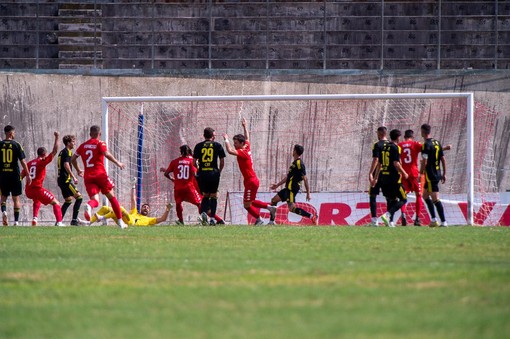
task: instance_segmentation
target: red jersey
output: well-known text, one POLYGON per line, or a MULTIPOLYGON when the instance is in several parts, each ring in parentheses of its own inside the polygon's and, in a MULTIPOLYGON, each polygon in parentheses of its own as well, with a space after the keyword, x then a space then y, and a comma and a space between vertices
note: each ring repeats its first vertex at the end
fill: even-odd
POLYGON ((419 174, 418 165, 418 155, 421 151, 422 145, 420 142, 410 139, 412 140, 407 140, 399 143, 401 150, 401 160, 402 166, 405 172, 411 177, 417 178, 419 174))
MULTIPOLYGON (((39 158, 39 157, 28 162, 27 165, 29 171, 29 175, 32 180, 30 185, 27 185, 27 187, 43 187, 43 182, 45 178, 46 172, 46 166, 53 160, 54 156, 51 152, 47 157, 43 158, 39 158)), ((27 174, 24 169, 22 172, 22 176, 26 176, 27 174)))
POLYGON ((253 178, 257 178, 256 174, 253 168, 253 162, 251 152, 251 148, 250 141, 246 140, 244 148, 236 150, 237 154, 237 161, 241 172, 245 181, 253 178))
POLYGON ((174 181, 174 190, 177 190, 193 188, 196 186, 195 183, 196 182, 195 177, 197 170, 194 164, 194 159, 190 156, 182 156, 171 161, 166 171, 168 173, 173 173, 174 181))
POLYGON ((104 164, 104 154, 107 150, 106 142, 101 140, 92 138, 85 142, 81 144, 78 148, 75 153, 81 157, 84 165, 84 178, 93 177, 100 175, 106 175, 106 170, 104 164))

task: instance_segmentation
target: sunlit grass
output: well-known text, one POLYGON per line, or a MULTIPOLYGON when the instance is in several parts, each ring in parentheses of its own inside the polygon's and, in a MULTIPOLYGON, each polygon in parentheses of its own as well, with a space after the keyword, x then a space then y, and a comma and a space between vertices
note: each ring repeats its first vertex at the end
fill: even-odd
POLYGON ((120 229, 112 227, 39 227, 5 227, 0 229, 0 338, 49 338, 185 338, 366 338, 370 337, 395 338, 496 338, 510 332, 510 228, 451 227, 446 229, 345 227, 258 227, 236 226, 214 227, 171 227, 120 229))

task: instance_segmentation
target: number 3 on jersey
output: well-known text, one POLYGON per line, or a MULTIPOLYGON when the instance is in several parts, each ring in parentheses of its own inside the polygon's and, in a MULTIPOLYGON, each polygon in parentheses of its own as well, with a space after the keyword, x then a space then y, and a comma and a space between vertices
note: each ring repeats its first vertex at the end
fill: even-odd
POLYGON ((406 148, 405 148, 402 150, 405 155, 403 158, 403 162, 407 164, 408 164, 412 163, 411 150, 412 149, 406 148))

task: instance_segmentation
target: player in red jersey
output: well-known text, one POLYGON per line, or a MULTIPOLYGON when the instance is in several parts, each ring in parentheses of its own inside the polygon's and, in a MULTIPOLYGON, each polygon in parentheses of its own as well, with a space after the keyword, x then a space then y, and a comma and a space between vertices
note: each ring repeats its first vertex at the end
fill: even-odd
MULTIPOLYGON (((183 225, 184 223, 182 202, 188 202, 196 206, 200 214, 200 206, 203 198, 199 191, 198 184, 195 177, 197 172, 191 149, 188 145, 183 145, 179 147, 181 156, 171 161, 168 168, 160 168, 160 172, 164 172, 164 176, 174 182, 174 197, 176 205, 176 210, 178 219, 177 224, 183 225)), ((224 224, 224 222, 219 216, 215 215, 214 217, 217 224, 224 224)))
POLYGON ((85 187, 90 199, 85 206, 84 217, 89 222, 92 215, 92 209, 99 206, 99 192, 107 196, 117 219, 117 223, 120 228, 128 228, 122 218, 122 213, 120 205, 114 193, 114 184, 107 174, 104 164, 105 157, 121 169, 125 169, 125 165, 117 160, 107 149, 106 142, 100 140, 101 131, 99 126, 95 125, 90 127, 90 139, 80 145, 73 155, 71 160, 79 175, 84 177, 85 187), (80 169, 77 160, 78 156, 82 158, 84 170, 80 169))
POLYGON ((27 177, 25 192, 27 197, 33 200, 33 214, 32 227, 37 225, 39 211, 42 204, 46 205, 50 204, 53 206, 53 210, 56 220, 55 226, 63 226, 62 221, 62 213, 60 204, 52 193, 43 187, 43 182, 46 175, 46 167, 54 158, 58 150, 58 141, 59 133, 55 131, 54 133, 55 139, 53 148, 51 153, 49 155, 44 147, 39 147, 37 150, 37 158, 32 160, 27 163, 28 174, 24 169, 21 174, 21 178, 27 177), (28 177, 32 180, 29 182, 28 177))
POLYGON ((262 208, 267 209, 270 213, 272 221, 276 213, 276 207, 256 199, 256 195, 259 187, 259 180, 254 170, 251 152, 251 147, 249 139, 249 133, 247 127, 246 121, 243 117, 242 123, 244 134, 238 134, 233 137, 233 146, 231 145, 227 134, 223 135, 227 152, 232 155, 236 156, 239 167, 244 179, 244 194, 243 199, 244 207, 256 220, 255 225, 259 225, 263 224, 260 215, 259 209, 262 208))
MULTIPOLYGON (((414 140, 414 131, 409 129, 404 132, 404 140, 398 144, 401 148, 401 163, 403 168, 410 176, 406 179, 402 178, 402 183, 406 192, 406 193, 413 192, 416 194, 416 217, 414 223, 415 226, 421 226, 421 222, 419 218, 423 206, 422 195, 421 176, 419 172, 418 163, 418 156, 422 149, 422 143, 414 140)), ((406 204, 402 208, 402 223, 403 225, 407 224, 406 215, 406 204)), ((451 149, 451 145, 447 145, 442 150, 447 150, 451 149)))
MULTIPOLYGON (((414 140, 414 130, 406 130, 404 133, 404 140, 397 145, 401 148, 401 162, 403 170, 409 175, 407 179, 402 178, 402 183, 406 193, 413 192, 416 194, 416 215, 414 223, 415 226, 420 226, 421 224, 419 216, 422 206, 422 192, 418 164, 418 156, 421 151, 422 145, 420 142, 414 140)), ((402 207, 402 224, 403 226, 407 225, 406 212, 407 204, 402 207)))

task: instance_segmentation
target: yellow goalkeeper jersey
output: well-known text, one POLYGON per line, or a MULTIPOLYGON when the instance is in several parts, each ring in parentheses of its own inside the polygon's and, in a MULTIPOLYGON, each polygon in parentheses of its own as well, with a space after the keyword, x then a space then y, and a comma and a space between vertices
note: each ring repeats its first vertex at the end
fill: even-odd
POLYGON ((126 224, 133 226, 151 226, 157 224, 157 218, 153 217, 149 217, 139 214, 136 208, 133 208, 128 215, 129 216, 129 220, 126 224))

